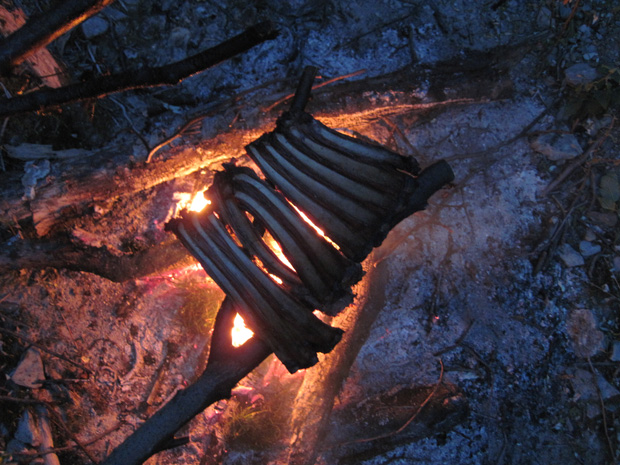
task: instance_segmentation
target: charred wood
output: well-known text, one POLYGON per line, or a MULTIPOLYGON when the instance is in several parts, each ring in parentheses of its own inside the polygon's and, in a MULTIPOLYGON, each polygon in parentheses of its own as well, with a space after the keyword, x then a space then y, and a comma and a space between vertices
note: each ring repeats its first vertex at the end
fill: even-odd
POLYGON ((277 36, 277 30, 271 22, 264 22, 247 29, 242 33, 216 46, 180 61, 159 67, 134 70, 112 75, 98 77, 90 81, 79 83, 56 89, 46 89, 26 94, 9 99, 0 99, 0 117, 8 116, 31 111, 35 111, 68 103, 106 96, 110 94, 133 89, 158 86, 174 85, 186 78, 204 70, 277 36))
MULTIPOLYGON (((352 301, 350 286, 358 281, 362 277, 361 265, 347 259, 305 222, 286 199, 263 181, 250 169, 238 168, 228 165, 226 171, 215 174, 214 186, 207 192, 229 190, 233 200, 254 217, 260 221, 279 244, 298 276, 300 283, 306 287, 318 304, 317 308, 329 314, 334 314, 352 301)), ((256 247, 256 242, 251 242, 249 246, 256 249, 255 255, 260 259, 281 261, 275 257, 269 248, 261 241, 262 246, 256 247)), ((218 209, 223 215, 225 221, 236 231, 236 221, 227 221, 224 209, 218 209)))
POLYGON ((26 24, 8 37, 0 41, 0 73, 7 74, 12 67, 20 63, 39 48, 45 46, 68 31, 114 2, 114 0, 71 0, 67 1, 57 2, 54 8, 31 18, 26 24))
POLYGON ((279 119, 276 129, 246 146, 249 155, 280 191, 324 230, 326 234, 337 244, 348 258, 360 262, 377 246, 381 243, 391 228, 404 218, 425 207, 428 199, 435 191, 453 180, 454 175, 447 163, 440 163, 421 173, 416 160, 404 156, 380 146, 339 133, 322 124, 307 113, 289 112, 279 119), (364 185, 360 180, 374 177, 385 186, 385 190, 364 185), (345 171, 349 162, 354 162, 361 175, 345 171), (301 150, 294 146, 306 148, 301 150))

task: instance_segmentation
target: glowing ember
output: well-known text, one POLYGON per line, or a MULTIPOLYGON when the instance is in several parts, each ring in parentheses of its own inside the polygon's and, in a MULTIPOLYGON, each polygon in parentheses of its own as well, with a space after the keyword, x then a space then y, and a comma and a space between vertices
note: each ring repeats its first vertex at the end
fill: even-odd
POLYGON ((248 340, 252 337, 254 333, 250 329, 246 327, 243 318, 238 313, 235 317, 231 335, 232 335, 232 343, 233 347, 240 347, 248 340))
POLYGON ((264 238, 265 242, 268 246, 274 253, 282 263, 295 272, 294 268, 284 254, 280 245, 269 233, 266 233, 264 238))
POLYGON ((325 235, 324 231, 314 224, 308 216, 293 204, 291 204, 306 223, 308 223, 317 233, 319 235, 329 242, 332 246, 338 250, 341 248, 335 243, 327 236, 325 235))

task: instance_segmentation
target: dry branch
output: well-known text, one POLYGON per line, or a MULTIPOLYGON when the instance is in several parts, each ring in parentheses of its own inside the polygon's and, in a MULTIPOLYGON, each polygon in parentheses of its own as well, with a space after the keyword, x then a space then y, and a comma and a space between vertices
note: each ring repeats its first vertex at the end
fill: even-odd
POLYGON ((265 41, 276 37, 277 31, 271 22, 263 22, 247 29, 242 33, 216 46, 180 61, 159 67, 138 69, 107 76, 101 76, 90 81, 79 83, 56 89, 44 89, 12 98, 0 100, 0 117, 9 116, 21 113, 39 110, 72 102, 101 97, 114 93, 133 89, 157 86, 175 85, 184 79, 204 70, 247 50, 265 41))
POLYGON ((116 282, 122 282, 166 270, 180 261, 187 260, 189 256, 185 248, 178 241, 172 241, 138 252, 130 254, 115 253, 104 246, 98 247, 75 243, 66 238, 56 237, 52 240, 28 240, 18 241, 10 247, 3 248, 0 252, 0 270, 41 269, 49 267, 66 269, 85 272, 90 272, 116 282))
POLYGON ((0 42, 0 73, 7 74, 11 68, 24 60, 37 49, 45 46, 60 36, 114 2, 114 0, 66 0, 61 2, 57 2, 54 8, 29 19, 25 25, 0 42))

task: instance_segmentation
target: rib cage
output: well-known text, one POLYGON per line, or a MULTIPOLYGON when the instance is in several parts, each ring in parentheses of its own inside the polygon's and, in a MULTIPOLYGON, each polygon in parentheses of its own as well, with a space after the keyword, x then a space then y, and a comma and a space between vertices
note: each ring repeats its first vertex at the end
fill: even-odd
POLYGON ((362 278, 361 262, 400 220, 425 207, 428 197, 452 179, 453 174, 446 162, 440 162, 421 172, 416 161, 382 147, 335 132, 303 111, 286 112, 279 120, 275 129, 246 146, 247 153, 264 174, 266 181, 260 179, 253 170, 229 164, 216 174, 207 194, 213 204, 201 213, 185 213, 167 224, 215 281, 233 301, 249 326, 263 339, 291 372, 311 366, 317 362, 316 352, 330 352, 343 332, 324 323, 312 313, 315 308, 333 316, 352 301, 351 286, 362 278), (262 237, 266 229, 278 243, 294 271, 284 265, 262 237), (302 211, 337 245, 337 249, 302 219, 295 207, 302 211), (270 274, 282 281, 278 284, 270 274))

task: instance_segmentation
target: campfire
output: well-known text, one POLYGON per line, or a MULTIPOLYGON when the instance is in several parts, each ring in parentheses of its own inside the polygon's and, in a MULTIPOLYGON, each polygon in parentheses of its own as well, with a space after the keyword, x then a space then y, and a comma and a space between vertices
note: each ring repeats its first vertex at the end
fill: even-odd
MULTIPOLYGON (((367 271, 362 264, 374 248, 380 245, 395 225, 426 206, 428 198, 454 179, 448 163, 439 161, 422 170, 413 157, 405 157, 374 142, 335 131, 305 111, 317 70, 311 67, 304 72, 290 108, 279 117, 274 128, 247 142, 246 151, 249 162, 226 161, 210 182, 191 192, 177 191, 172 194, 173 207, 161 225, 174 234, 225 295, 214 320, 206 369, 195 381, 168 398, 164 406, 112 451, 103 464, 139 464, 160 451, 186 442, 174 436, 190 420, 215 402, 229 397, 236 384, 273 352, 291 375, 320 363, 319 354, 329 354, 343 341, 343 353, 352 349, 348 338, 356 332, 341 320, 355 300, 354 289, 367 271)), ((65 253, 53 242, 46 263, 69 269, 89 270, 114 280, 125 281, 129 271, 155 286, 160 279, 174 280, 200 271, 195 262, 178 269, 153 275, 152 271, 188 258, 178 243, 169 241, 157 252, 158 262, 152 263, 148 254, 124 266, 124 254, 100 255, 107 250, 88 233, 75 228, 65 253), (94 257, 86 265, 81 256, 69 259, 75 240, 94 257)), ((66 211, 53 193, 35 193, 32 188, 33 237, 54 233, 66 211)), ((92 182, 88 190, 88 203, 104 201, 109 188, 92 182)), ((192 163, 171 176, 171 180, 200 168, 192 163)), ((12 267, 30 260, 26 248, 12 267)), ((36 261, 47 253, 37 245, 36 261)), ((154 389, 146 400, 148 405, 154 403, 154 389)), ((70 202, 79 209, 81 200, 73 198, 70 202)), ((261 31, 258 42, 272 33, 261 31)), ((244 389, 238 387, 233 392, 238 397, 244 389)), ((304 377, 304 383, 311 383, 311 375, 304 377)), ((153 150, 146 161, 151 162, 153 150)))

